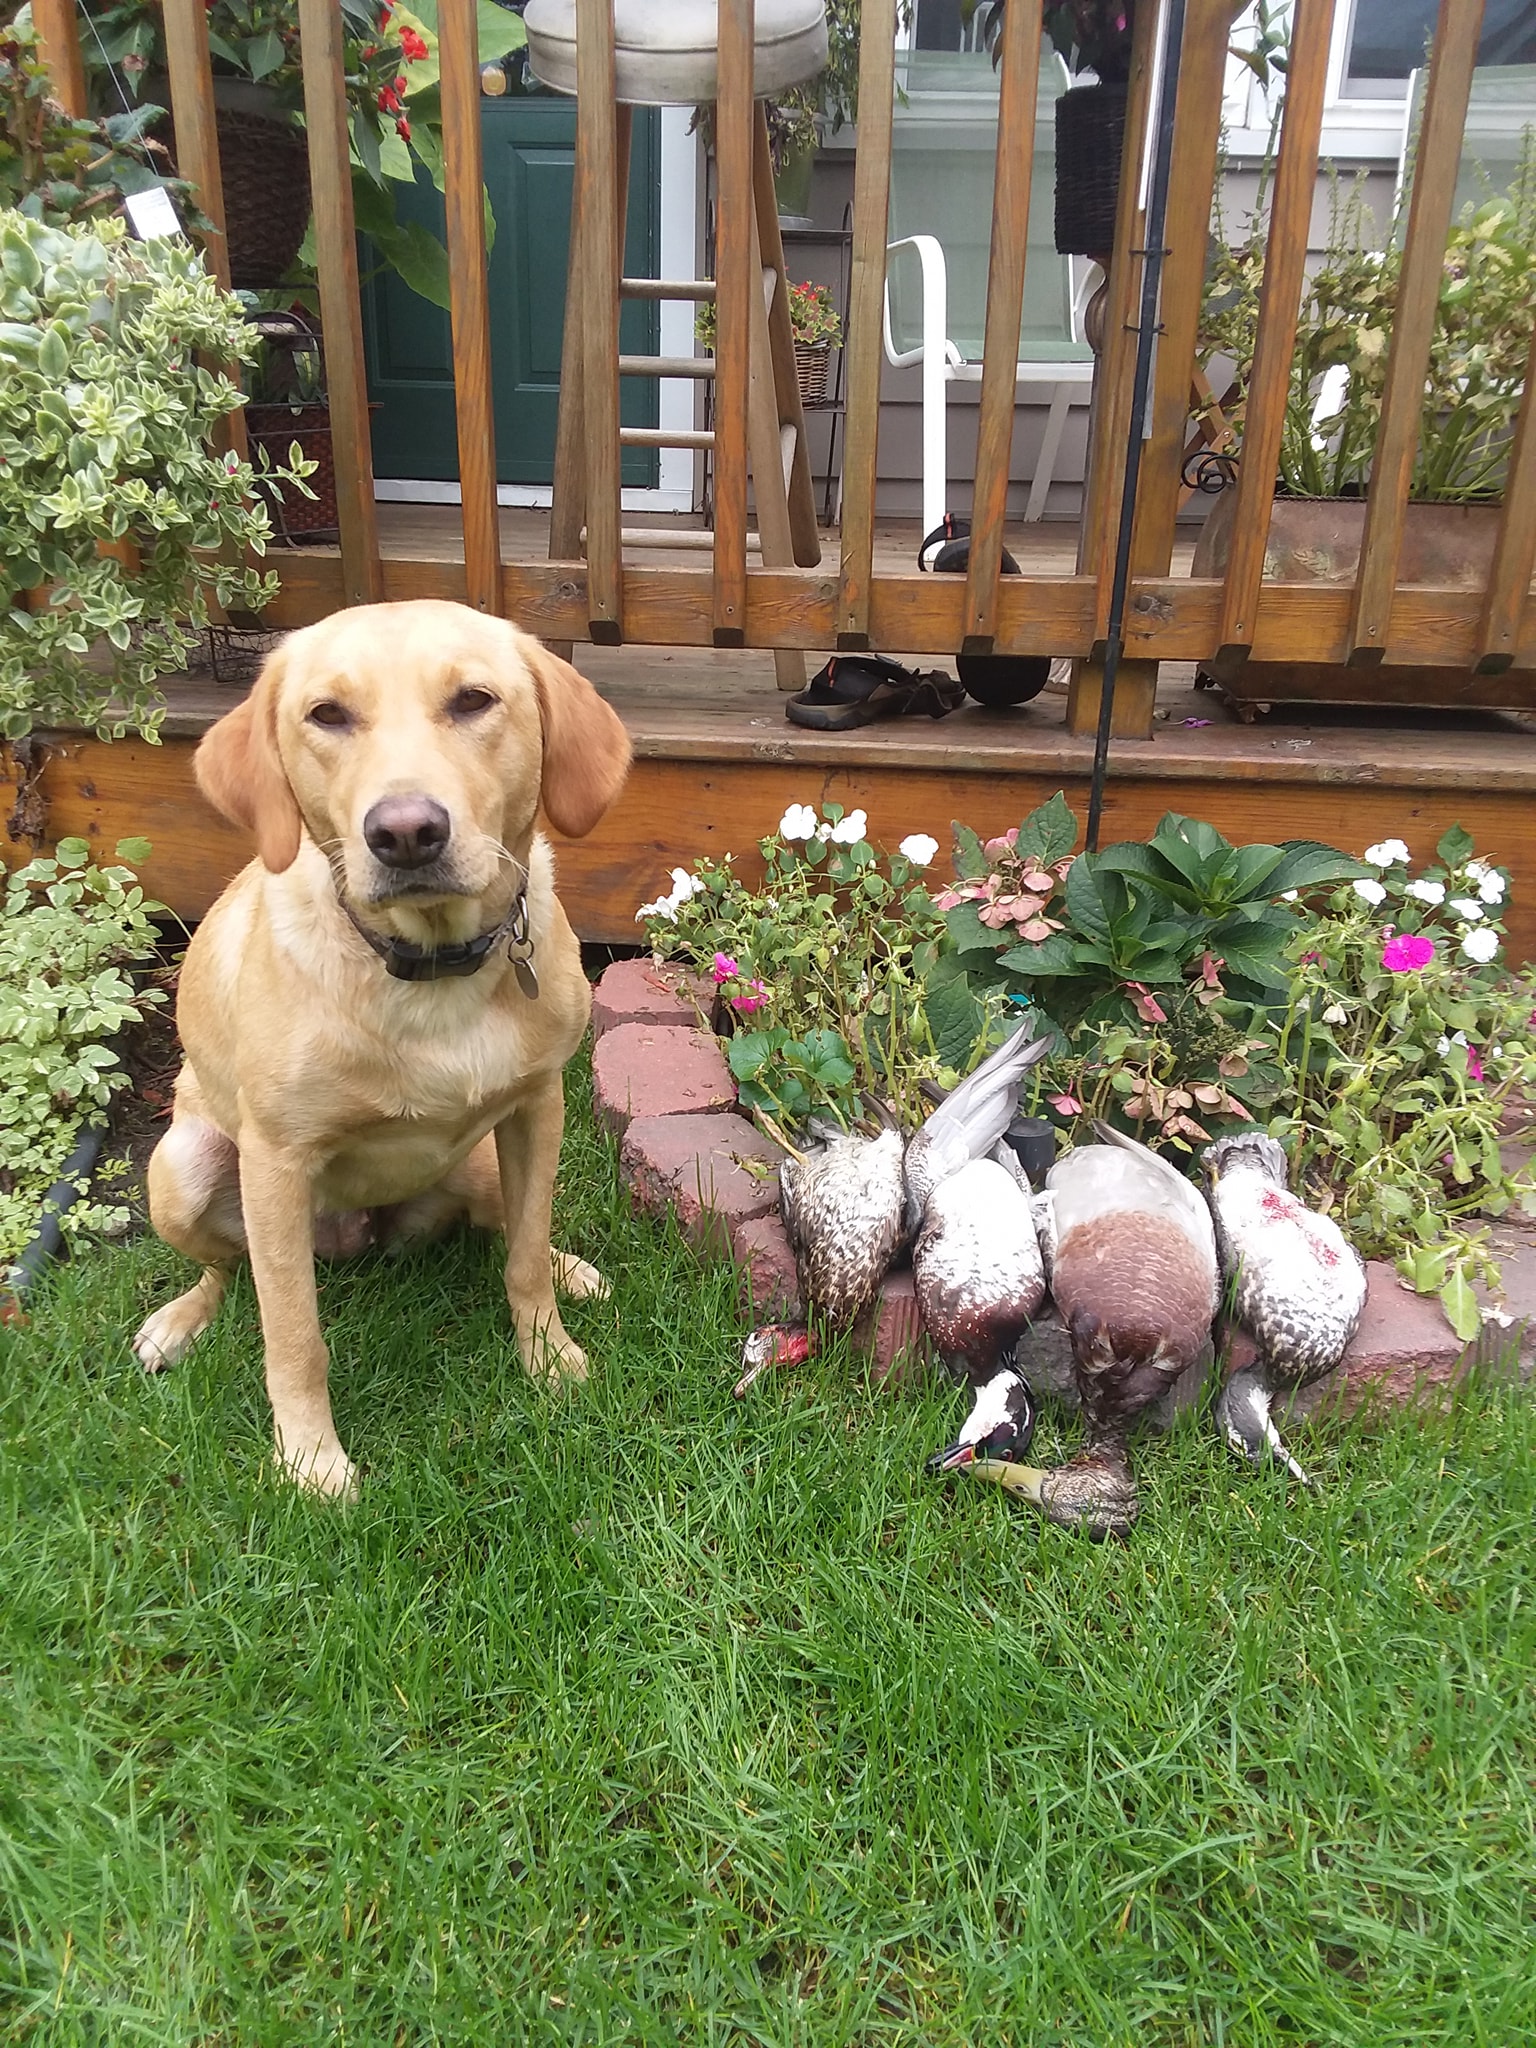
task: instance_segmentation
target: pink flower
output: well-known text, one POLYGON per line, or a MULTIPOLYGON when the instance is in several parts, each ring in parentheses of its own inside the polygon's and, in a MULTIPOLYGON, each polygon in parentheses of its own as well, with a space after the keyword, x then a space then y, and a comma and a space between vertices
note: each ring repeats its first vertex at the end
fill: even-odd
POLYGON ((1399 933, 1387 942, 1382 952, 1382 965, 1392 973, 1415 972, 1433 961, 1435 949, 1432 941, 1421 934, 1399 933))
POLYGON ((1150 1023, 1167 1022, 1166 1013, 1155 996, 1142 984, 1132 981, 1125 984, 1126 990, 1132 994, 1133 1004, 1139 1017, 1150 1023))
POLYGON ((764 984, 757 979, 747 984, 744 992, 730 999, 730 1007, 741 1013, 750 1013, 761 1007, 766 998, 767 992, 764 984))
POLYGON ((1476 1047, 1469 1044, 1467 1048, 1467 1069, 1468 1079, 1474 1082, 1481 1082, 1484 1078, 1484 1070, 1476 1047))
POLYGON ((740 974, 739 961, 718 951, 714 956, 713 969, 713 979, 717 985, 740 974))
POLYGON ((1050 1106, 1063 1116, 1082 1114, 1082 1103, 1074 1096, 1068 1092, 1049 1098, 1050 1106))

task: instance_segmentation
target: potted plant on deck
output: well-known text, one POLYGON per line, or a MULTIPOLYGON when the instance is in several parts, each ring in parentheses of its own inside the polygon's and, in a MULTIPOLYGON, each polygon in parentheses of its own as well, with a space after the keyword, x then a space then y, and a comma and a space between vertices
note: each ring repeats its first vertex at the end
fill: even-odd
MULTIPOLYGON (((1511 190, 1467 207, 1449 234, 1398 576, 1399 583, 1482 589, 1491 565, 1515 422, 1524 386, 1536 292, 1536 132, 1529 132, 1511 190)), ((1357 570, 1402 269, 1402 239, 1395 233, 1384 249, 1369 247, 1368 219, 1359 193, 1334 206, 1327 253, 1303 288, 1264 574, 1285 582, 1353 583, 1357 570)), ((1382 702, 1386 676, 1401 701, 1461 705, 1469 700, 1466 667, 1296 670, 1287 664, 1217 660, 1207 671, 1240 704, 1283 700, 1306 681, 1305 695, 1382 702)), ((1240 246, 1220 248, 1209 277, 1199 348, 1202 359, 1225 358, 1234 365, 1227 410, 1241 460, 1242 417, 1252 370, 1264 257, 1264 237, 1255 229, 1240 246)), ((1193 574, 1218 578, 1227 566, 1235 493, 1219 496, 1197 543, 1193 574)), ((1515 672, 1498 679, 1501 703, 1531 702, 1536 678, 1515 672)))
MULTIPOLYGON (((841 345, 842 328, 830 287, 809 282, 789 282, 788 295, 798 383, 802 403, 816 403, 825 397, 831 349, 841 345)), ((717 315, 714 301, 704 301, 696 314, 695 333, 701 344, 712 353, 716 345, 717 315)))
MULTIPOLYGON (((232 283, 258 291, 289 283, 306 239, 310 207, 297 0, 208 0, 207 10, 232 283)), ((341 0, 354 203, 358 226, 411 288, 440 306, 448 306, 446 250, 424 227, 396 219, 395 194, 424 171, 442 189, 443 170, 435 0, 409 7, 386 0, 341 0)), ((96 95, 104 106, 122 90, 131 98, 166 98, 162 11, 149 0, 115 0, 96 12, 83 52, 96 95)), ((492 63, 526 41, 520 16, 488 1, 479 7, 480 61, 492 63)))
POLYGON ((278 580, 248 564, 265 549, 269 526, 250 465, 207 445, 220 423, 243 403, 237 387, 202 363, 247 357, 252 343, 239 303, 221 291, 183 240, 131 241, 116 220, 60 230, 11 209, 0 214, 0 738, 17 739, 39 725, 68 724, 118 736, 131 729, 152 733, 162 711, 156 679, 181 667, 216 605, 257 611, 274 596, 278 580))

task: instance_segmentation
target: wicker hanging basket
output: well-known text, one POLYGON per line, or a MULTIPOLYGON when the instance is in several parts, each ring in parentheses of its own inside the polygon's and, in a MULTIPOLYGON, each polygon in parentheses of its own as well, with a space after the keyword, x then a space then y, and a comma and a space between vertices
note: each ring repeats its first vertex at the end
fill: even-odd
POLYGON ((1102 257, 1113 248, 1128 89, 1123 83, 1098 83, 1074 87, 1056 101, 1055 150, 1056 156, 1055 245, 1058 253, 1102 257))
POLYGON ((831 349, 829 344, 810 345, 796 340, 794 349, 798 388, 802 405, 815 405, 825 402, 831 349))
POLYGON ((256 491, 267 502, 274 540, 286 541, 297 535, 315 538, 334 535, 339 527, 334 449, 328 405, 257 404, 244 408, 252 462, 257 467, 256 491), (314 473, 306 479, 312 498, 293 486, 262 475, 261 452, 274 465, 286 464, 292 443, 297 442, 304 457, 317 463, 314 473))
MULTIPOLYGON (((311 211, 307 139, 269 88, 242 79, 214 78, 215 123, 225 210, 225 231, 233 288, 252 290, 273 289, 290 281, 311 211)), ((146 79, 143 96, 159 105, 170 106, 168 83, 162 79, 146 79)), ((175 125, 168 115, 157 131, 176 161, 175 125)))

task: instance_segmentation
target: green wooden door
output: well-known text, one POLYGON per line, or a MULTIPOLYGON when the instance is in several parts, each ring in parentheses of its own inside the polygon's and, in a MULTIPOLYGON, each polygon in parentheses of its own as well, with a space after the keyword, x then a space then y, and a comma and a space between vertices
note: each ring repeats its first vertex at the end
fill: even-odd
MULTIPOLYGON (((497 225, 489 272, 497 479, 507 484, 548 485, 553 473, 575 139, 575 102, 565 98, 508 96, 481 100, 485 179, 497 225)), ((381 479, 458 480, 449 314, 418 296, 387 270, 370 278, 363 295, 375 473, 381 479)), ((635 109, 625 267, 630 275, 654 275, 659 233, 659 117, 655 109, 635 109)), ((626 352, 657 352, 658 307, 632 301, 621 309, 621 345, 626 352)), ((621 387, 624 424, 657 425, 658 395, 654 381, 625 379, 621 387)), ((405 195, 400 212, 443 234, 443 199, 423 176, 414 193, 405 195)), ((655 487, 659 471, 655 450, 625 449, 621 476, 626 486, 655 487)))

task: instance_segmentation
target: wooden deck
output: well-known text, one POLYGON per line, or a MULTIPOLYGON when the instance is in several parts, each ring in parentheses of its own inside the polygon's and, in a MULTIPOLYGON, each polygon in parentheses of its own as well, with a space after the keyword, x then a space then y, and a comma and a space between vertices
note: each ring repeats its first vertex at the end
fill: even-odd
MULTIPOLYGON (((903 719, 843 735, 808 734, 786 722, 769 650, 582 646, 575 658, 627 721, 637 764, 619 805, 587 841, 560 843, 562 895, 582 936, 614 943, 635 939, 634 906, 656 893, 671 867, 732 850, 749 872, 757 837, 772 831, 789 801, 863 806, 875 841, 891 846, 911 831, 930 832, 947 850, 956 818, 987 834, 1004 830, 1058 788, 1084 813, 1092 742, 1067 732, 1060 690, 1010 713, 968 706, 945 720, 903 719)), ((1357 852, 1381 836, 1401 836, 1421 859, 1456 821, 1516 873, 1511 928, 1515 956, 1536 958, 1536 718, 1504 713, 1307 710, 1241 723, 1212 691, 1195 691, 1190 667, 1165 663, 1152 741, 1113 743, 1103 837, 1143 835, 1168 808, 1208 819, 1232 839, 1319 838, 1357 852)), ((109 848, 119 836, 146 835, 157 849, 145 869, 146 885, 185 919, 197 918, 250 852, 244 839, 206 809, 191 780, 195 738, 239 697, 241 686, 203 678, 174 683, 163 745, 50 736, 33 792, 17 813, 46 841, 81 833, 109 848)), ((458 522, 450 508, 379 507, 390 555, 444 560, 458 522)), ((543 514, 502 513, 506 559, 535 558, 545 532, 543 514)), ((1027 541, 1031 563, 1073 550, 1075 534, 1048 531, 1027 541)), ((917 532, 889 527, 879 534, 880 553, 911 562, 917 532)), ((0 860, 25 859, 31 838, 0 838, 0 860)))

